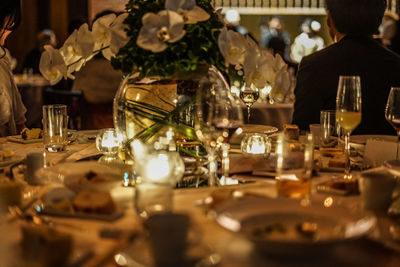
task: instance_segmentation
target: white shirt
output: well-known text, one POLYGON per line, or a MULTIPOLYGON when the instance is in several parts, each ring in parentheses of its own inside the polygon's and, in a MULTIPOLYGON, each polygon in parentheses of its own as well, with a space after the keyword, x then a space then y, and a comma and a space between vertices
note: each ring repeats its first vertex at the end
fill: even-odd
POLYGON ((8 57, 5 56, 0 59, 0 136, 14 135, 18 133, 15 125, 22 124, 26 121, 25 116, 26 109, 22 101, 21 96, 16 86, 8 57))

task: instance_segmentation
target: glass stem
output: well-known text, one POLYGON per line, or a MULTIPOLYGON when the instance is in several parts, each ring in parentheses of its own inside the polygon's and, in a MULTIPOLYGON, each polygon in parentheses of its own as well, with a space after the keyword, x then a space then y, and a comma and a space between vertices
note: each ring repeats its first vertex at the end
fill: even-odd
POLYGON ((250 124, 250 115, 251 107, 249 106, 247 106, 248 116, 248 124, 250 124))
POLYGON ((223 143, 222 146, 222 165, 223 175, 221 179, 221 184, 224 185, 226 184, 226 178, 229 177, 229 162, 230 164, 229 156, 229 152, 230 144, 228 143, 223 143))
POLYGON ((215 149, 211 149, 208 154, 209 166, 209 174, 208 185, 211 186, 215 186, 219 183, 217 183, 217 178, 216 174, 217 170, 217 166, 215 154, 215 149))
POLYGON ((397 141, 396 157, 396 160, 400 159, 399 158, 399 152, 400 138, 400 132, 398 132, 397 141))
POLYGON ((345 163, 344 178, 347 179, 351 179, 351 172, 350 155, 350 132, 346 132, 344 137, 345 145, 344 143, 345 147, 344 151, 345 153, 345 163))

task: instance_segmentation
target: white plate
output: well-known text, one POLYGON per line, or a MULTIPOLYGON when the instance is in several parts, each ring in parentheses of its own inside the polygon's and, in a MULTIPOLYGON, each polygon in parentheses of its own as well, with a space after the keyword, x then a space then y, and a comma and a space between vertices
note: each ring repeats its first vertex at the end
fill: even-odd
POLYGON ((272 134, 278 132, 278 128, 277 128, 273 126, 266 125, 250 124, 246 124, 240 127, 241 129, 242 127, 242 131, 239 135, 235 133, 230 140, 230 143, 233 144, 239 144, 246 133, 257 133, 272 134))
POLYGON ((265 253, 278 255, 282 254, 289 255, 294 254, 303 255, 327 249, 333 245, 362 237, 372 231, 376 224, 376 217, 369 213, 361 210, 357 211, 338 206, 332 206, 326 209, 320 202, 319 204, 312 202, 310 206, 306 207, 301 206, 298 200, 286 199, 277 199, 257 198, 253 198, 234 200, 221 204, 216 210, 217 215, 216 220, 221 226, 231 231, 241 233, 255 244, 255 247, 265 253), (318 228, 314 235, 308 237, 297 230, 298 225, 305 222, 316 223, 318 228), (264 229, 269 229, 264 232, 259 233, 264 229))
POLYGON ((9 141, 18 143, 27 144, 43 142, 43 140, 42 138, 34 139, 28 139, 26 140, 21 137, 21 135, 18 135, 14 136, 8 136, 7 139, 9 141))
POLYGON ((35 176, 40 177, 46 181, 50 181, 54 182, 63 183, 67 187, 76 192, 78 192, 83 189, 87 189, 91 188, 105 191, 109 191, 118 186, 122 184, 123 178, 123 171, 119 168, 114 168, 108 165, 102 163, 89 161, 87 162, 72 162, 59 164, 46 168, 39 169, 35 176), (91 171, 97 173, 102 176, 110 178, 110 182, 102 182, 90 184, 78 185, 73 182, 77 179, 85 175, 91 171))

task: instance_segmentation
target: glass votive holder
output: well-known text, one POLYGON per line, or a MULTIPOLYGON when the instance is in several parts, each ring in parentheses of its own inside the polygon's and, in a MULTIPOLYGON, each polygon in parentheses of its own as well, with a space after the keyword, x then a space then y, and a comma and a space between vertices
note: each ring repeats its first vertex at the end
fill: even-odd
POLYGON ((177 152, 161 151, 156 151, 144 154, 142 159, 136 162, 136 171, 139 176, 135 188, 134 206, 139 217, 146 218, 153 214, 168 213, 172 211, 173 195, 173 189, 178 181, 182 178, 185 169, 183 161, 177 152))
POLYGON ((256 155, 262 155, 267 158, 270 154, 271 150, 271 141, 269 137, 265 134, 261 133, 247 133, 243 138, 241 142, 241 149, 242 153, 256 155))
POLYGON ((119 143, 120 144, 118 135, 115 129, 113 128, 108 128, 106 129, 101 129, 97 135, 96 138, 96 148, 105 155, 108 156, 113 156, 117 155, 119 147, 119 143))

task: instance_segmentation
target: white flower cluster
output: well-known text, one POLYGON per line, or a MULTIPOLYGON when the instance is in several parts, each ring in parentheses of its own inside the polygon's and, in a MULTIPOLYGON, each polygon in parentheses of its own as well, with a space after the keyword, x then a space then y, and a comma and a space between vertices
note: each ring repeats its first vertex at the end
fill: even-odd
POLYGON ((289 74, 287 70, 287 65, 279 54, 273 56, 268 50, 257 45, 250 37, 246 36, 246 37, 237 32, 223 28, 219 36, 218 42, 219 48, 225 59, 227 65, 234 65, 236 70, 243 70, 245 79, 248 86, 252 84, 256 87, 261 89, 268 85, 279 90, 284 91, 288 90, 290 86, 289 74))
POLYGON ((165 6, 166 10, 162 10, 156 14, 150 12, 145 14, 142 18, 142 23, 143 25, 139 33, 139 35, 136 44, 143 49, 152 51, 154 53, 162 52, 168 47, 167 43, 173 43, 180 40, 185 34, 184 25, 187 24, 194 24, 200 21, 208 20, 210 16, 206 11, 197 5, 195 0, 166 0, 165 6))
POLYGON ((42 74, 52 85, 58 83, 63 77, 74 79, 72 72, 79 71, 82 66, 95 55, 101 52, 105 58, 110 59, 128 42, 128 39, 125 30, 126 25, 122 23, 128 15, 128 13, 124 13, 118 16, 111 14, 106 15, 98 19, 93 23, 92 30, 89 30, 89 26, 85 22, 79 29, 74 31, 68 38, 64 44, 60 49, 56 49, 49 45, 45 46, 45 50, 42 54, 39 67, 42 74))

